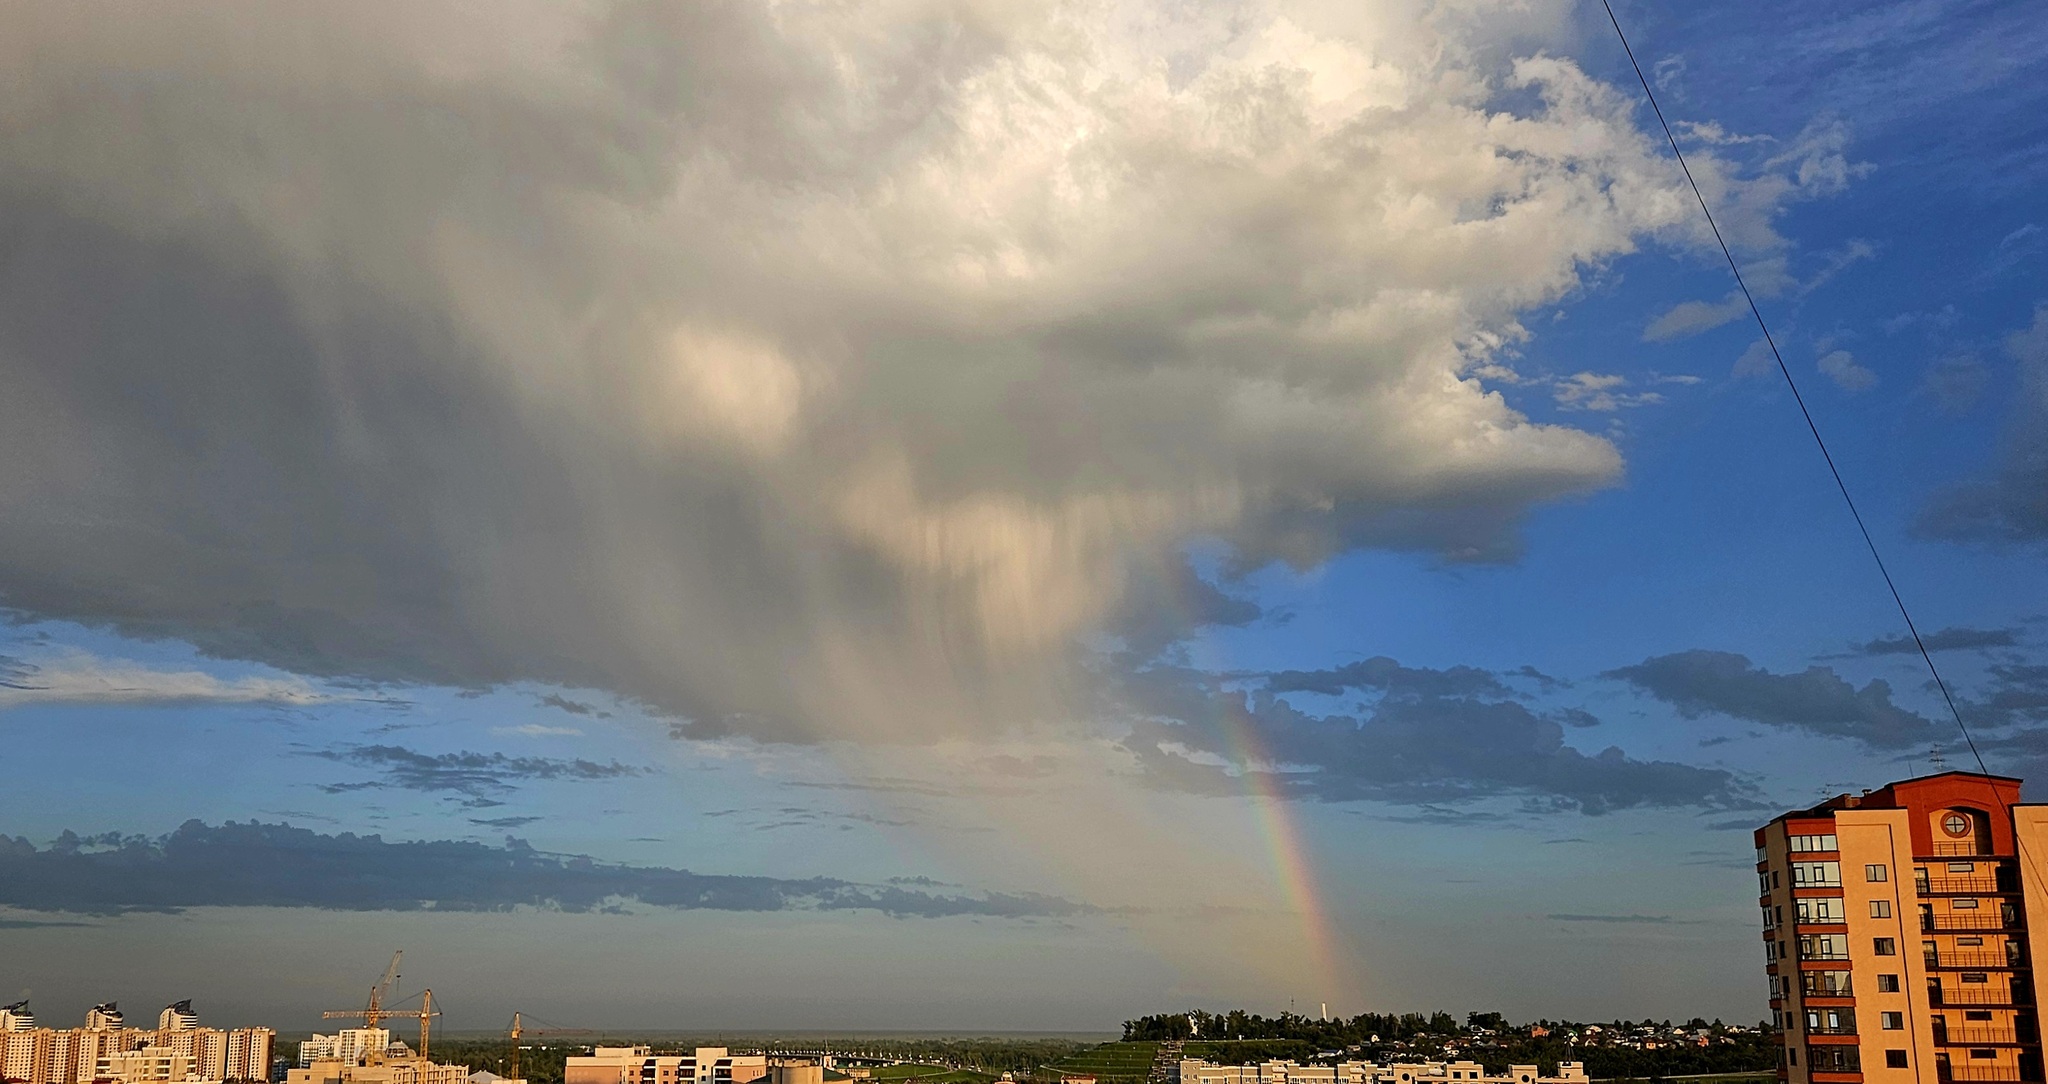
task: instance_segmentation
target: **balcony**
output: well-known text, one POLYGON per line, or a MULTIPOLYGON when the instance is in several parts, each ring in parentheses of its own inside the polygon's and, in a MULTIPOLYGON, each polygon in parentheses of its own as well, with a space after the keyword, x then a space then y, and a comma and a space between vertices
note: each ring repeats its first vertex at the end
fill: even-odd
POLYGON ((2018 1082, 2023 1079, 2017 1066, 1987 1066, 1977 1067, 1968 1065, 1953 1067, 1939 1074, 1940 1081, 1969 1082, 2018 1082))
POLYGON ((1995 911, 1990 911, 1980 914, 1954 913, 1939 915, 1922 915, 1921 932, 1941 932, 1962 931, 1991 932, 2020 929, 2022 924, 2018 914, 2008 916, 1995 911))
POLYGON ((1977 1046, 2015 1044, 2019 1042, 2014 1029, 1994 1026, 1951 1026, 1944 1030, 1936 1029, 1935 1039, 1936 1045, 1953 1046, 1977 1046))
POLYGON ((1965 841, 1941 841, 1932 843, 1932 855, 1938 857, 1990 857, 1988 847, 1985 843, 1973 840, 1965 841))
POLYGON ((1948 952, 1922 956, 1927 967, 1939 969, 2002 970, 2024 966, 2020 958, 2003 951, 1985 950, 1953 950, 1948 952))
POLYGON ((1922 881, 1915 881, 1921 895, 1985 895, 2018 893, 2018 888, 2000 884, 2000 879, 1994 875, 1971 875, 1973 876, 1930 877, 1922 881))
POLYGON ((2024 988, 2013 991, 1988 986, 1983 988, 1950 989, 1937 991, 1930 988, 1929 995, 1930 1004, 1935 1007, 2009 1006, 2031 1004, 2031 996, 2024 988))
POLYGON ((1808 1035, 1817 1036, 1853 1036, 1858 1034, 1854 1024, 1836 1027, 1816 1026, 1810 1026, 1805 1029, 1808 1035))

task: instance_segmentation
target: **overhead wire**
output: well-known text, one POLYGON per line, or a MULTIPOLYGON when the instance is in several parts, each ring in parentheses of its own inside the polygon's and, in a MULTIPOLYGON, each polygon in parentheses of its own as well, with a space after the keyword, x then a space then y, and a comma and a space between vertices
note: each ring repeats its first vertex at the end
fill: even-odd
MULTIPOLYGON (((1845 503, 1927 669, 1982 775, 1990 775, 1982 754, 1922 636, 1845 481, 1748 285, 1676 140, 1675 135, 1613 9, 1612 0, 1600 0, 1603 7, 1715 239, 1840 494, 1845 503)), ((2005 821, 2011 824, 2016 857, 2023 865, 2031 867, 2037 879, 2048 884, 2048 871, 2043 870, 2041 856, 2028 847, 2002 794, 1994 787, 1991 795, 2005 821)))
POLYGON ((1778 346, 1728 244, 1723 235, 1647 79, 1618 20, 1610 0, 1601 0, 1602 5, 1704 216, 1807 427, 1913 641, 1981 772, 1989 774, 1983 757, 1900 592, 1844 478, 1778 346))

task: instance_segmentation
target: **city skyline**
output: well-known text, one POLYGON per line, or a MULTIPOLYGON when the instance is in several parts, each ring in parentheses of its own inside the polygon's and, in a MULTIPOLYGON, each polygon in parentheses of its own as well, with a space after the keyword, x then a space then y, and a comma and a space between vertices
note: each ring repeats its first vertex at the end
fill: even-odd
POLYGON ((1518 1017, 1763 1019, 1750 832, 1781 810, 1950 768, 2048 781, 2048 28, 2025 3, 1973 0, 1615 9, 1976 742, 1966 747, 1838 496, 1597 2, 904 1, 863 12, 822 3, 595 3, 290 10, 198 4, 104 16, 53 3, 0 12, 0 381, 0 743, 0 1000, 61 1006, 192 998, 221 1019, 272 1021, 349 1007, 394 948, 466 1030, 524 1011, 627 1028, 1076 1032, 1176 1006, 1490 1009, 1518 1017))

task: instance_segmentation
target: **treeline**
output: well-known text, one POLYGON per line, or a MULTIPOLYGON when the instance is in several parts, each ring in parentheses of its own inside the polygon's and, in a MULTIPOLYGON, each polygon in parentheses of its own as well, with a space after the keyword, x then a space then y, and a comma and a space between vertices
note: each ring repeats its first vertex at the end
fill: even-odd
MULTIPOLYGON (((1286 1012, 1271 1018, 1237 1009, 1221 1014, 1197 1010, 1183 1013, 1151 1015, 1123 1022, 1124 1041, 1221 1040, 1291 1040, 1308 1043, 1322 1050, 1341 1049, 1374 1041, 1398 1041, 1426 1035, 1450 1036, 1462 1032, 1459 1022, 1448 1012, 1393 1014, 1366 1013, 1347 1019, 1323 1020, 1286 1012)), ((1501 1019, 1498 1013, 1471 1014, 1472 1019, 1501 1019)))
POLYGON ((1591 1078, 1645 1077, 1766 1071, 1776 1067, 1776 1047, 1769 1029, 1732 1030, 1697 1018, 1682 1026, 1689 1031, 1704 1029, 1711 1035, 1708 1046, 1670 1044, 1647 1050, 1617 1043, 1642 1027, 1670 1033, 1672 1021, 1617 1021, 1605 1025, 1599 1042, 1570 1043, 1564 1033, 1584 1025, 1546 1020, 1536 1022, 1552 1034, 1533 1038, 1498 1012, 1469 1012, 1462 1026, 1450 1013, 1364 1014, 1347 1019, 1321 1020, 1288 1013, 1269 1018, 1239 1010, 1220 1014, 1199 1011, 1148 1016, 1124 1022, 1125 1041, 1188 1041, 1187 1054, 1229 1064, 1248 1064, 1281 1059, 1308 1061, 1320 1053, 1337 1052, 1364 1060, 1433 1056, 1451 1039, 1459 1039, 1455 1056, 1480 1062, 1492 1073, 1504 1072, 1510 1064, 1535 1064, 1548 1074, 1565 1060, 1583 1061, 1591 1078))

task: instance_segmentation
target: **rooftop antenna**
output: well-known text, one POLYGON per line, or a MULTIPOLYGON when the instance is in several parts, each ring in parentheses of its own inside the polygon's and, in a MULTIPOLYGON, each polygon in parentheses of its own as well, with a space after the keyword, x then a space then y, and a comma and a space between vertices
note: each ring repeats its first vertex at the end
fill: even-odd
POLYGON ((1938 743, 1930 747, 1929 760, 1935 774, 1941 774, 1945 769, 1945 759, 1938 743))

